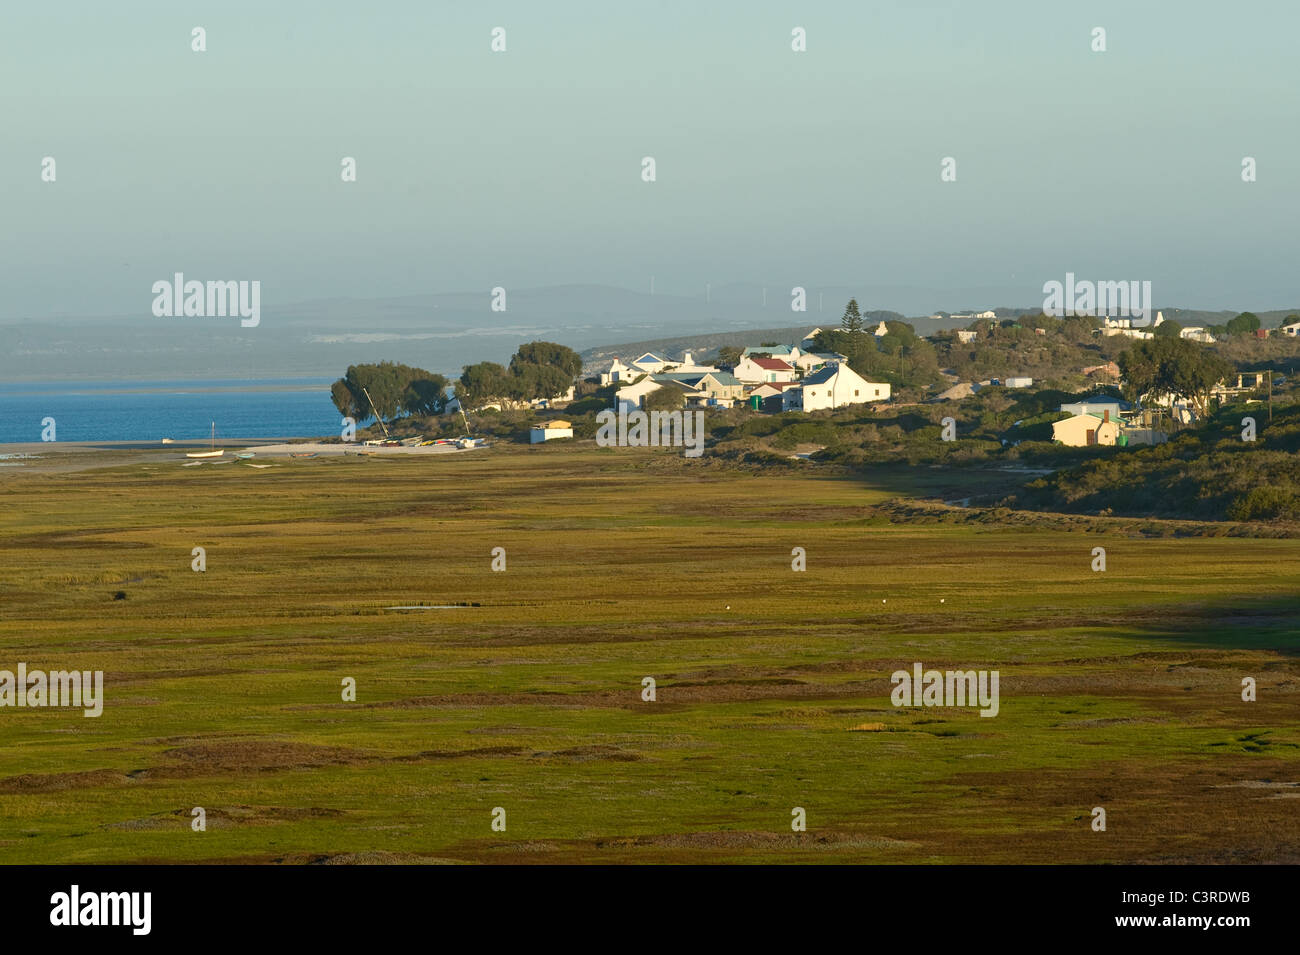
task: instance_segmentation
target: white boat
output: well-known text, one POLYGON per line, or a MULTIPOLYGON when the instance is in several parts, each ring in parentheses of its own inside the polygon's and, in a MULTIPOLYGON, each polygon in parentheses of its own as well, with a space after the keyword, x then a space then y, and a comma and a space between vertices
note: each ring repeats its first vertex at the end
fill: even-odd
POLYGON ((219 449, 215 449, 215 421, 212 424, 212 450, 205 452, 190 452, 186 453, 186 458, 198 458, 203 459, 220 457, 224 454, 224 450, 219 449))

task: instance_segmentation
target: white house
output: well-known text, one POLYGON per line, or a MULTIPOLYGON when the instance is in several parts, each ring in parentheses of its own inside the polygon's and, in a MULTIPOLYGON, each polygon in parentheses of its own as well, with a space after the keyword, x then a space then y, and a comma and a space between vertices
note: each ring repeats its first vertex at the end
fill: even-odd
POLYGON ((1203 327, 1191 326, 1181 328, 1179 334, 1180 338, 1208 344, 1214 342, 1215 338, 1203 327))
POLYGON ((799 344, 801 349, 806 352, 816 347, 815 338, 824 330, 820 327, 816 327, 806 334, 799 344))
POLYGON ((624 364, 620 359, 616 357, 607 372, 601 374, 599 378, 600 385, 605 386, 610 384, 635 380, 639 376, 644 373, 624 364))
POLYGON ((530 443, 534 444, 556 439, 573 437, 573 430, 570 422, 561 420, 553 420, 542 425, 533 427, 530 432, 530 443))
POLYGON ((1052 423, 1053 439, 1069 446, 1080 447, 1097 445, 1112 446, 1116 444, 1121 432, 1121 425, 1107 412, 1100 414, 1075 414, 1068 418, 1052 423))
POLYGON ((880 338, 890 333, 884 320, 881 320, 874 332, 875 337, 880 338))
POLYGON ((798 385, 785 389, 782 396, 784 410, 809 411, 840 407, 851 404, 888 400, 890 396, 890 384, 869 382, 851 370, 847 364, 831 364, 805 378, 798 385))
POLYGON ((1300 334, 1300 322, 1293 323, 1281 326, 1279 330, 1283 334, 1294 337, 1300 334))
POLYGON ((955 333, 959 342, 963 344, 968 344, 974 341, 977 336, 977 332, 972 330, 957 330, 955 333))
POLYGON ((661 387, 662 383, 655 380, 653 376, 647 375, 639 380, 621 387, 615 393, 616 408, 624 408, 629 411, 642 408, 645 396, 661 387))
POLYGON ((646 353, 630 362, 631 366, 642 373, 652 374, 661 372, 673 363, 652 353, 646 353))
POLYGON ((744 357, 735 367, 732 373, 740 382, 785 382, 794 381, 797 376, 796 368, 783 360, 775 358, 762 358, 744 357))
POLYGON ((692 373, 701 374, 720 371, 716 366, 699 364, 695 361, 692 351, 684 351, 682 360, 676 364, 669 362, 665 367, 675 373, 692 373))
POLYGON ((1005 379, 1005 387, 1010 388, 1026 388, 1033 386, 1033 377, 1009 377, 1005 379))
POLYGON ((789 363, 802 372, 806 373, 816 370, 831 361, 839 361, 846 360, 843 356, 832 354, 820 354, 809 352, 802 352, 794 361, 789 363))

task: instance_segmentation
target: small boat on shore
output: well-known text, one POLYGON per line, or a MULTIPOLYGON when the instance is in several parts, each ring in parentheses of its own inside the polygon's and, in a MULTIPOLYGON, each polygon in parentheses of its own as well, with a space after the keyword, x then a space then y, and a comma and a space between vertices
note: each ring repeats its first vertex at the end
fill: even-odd
POLYGON ((236 459, 246 460, 255 457, 255 452, 240 452, 235 454, 236 459))
POLYGON ((309 452, 307 453, 291 453, 289 457, 296 458, 314 458, 318 456, 317 452, 309 452))
POLYGON ((212 424, 212 450, 205 452, 190 452, 186 453, 186 457, 204 459, 221 457, 225 454, 224 450, 215 448, 215 421, 212 424))

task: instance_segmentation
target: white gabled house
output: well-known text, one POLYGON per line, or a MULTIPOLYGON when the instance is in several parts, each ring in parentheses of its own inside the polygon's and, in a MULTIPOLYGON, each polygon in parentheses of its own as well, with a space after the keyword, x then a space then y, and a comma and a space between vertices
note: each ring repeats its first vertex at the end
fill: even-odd
POLYGON ((646 395, 662 387, 662 383, 649 374, 642 378, 618 389, 615 393, 615 403, 616 409, 636 410, 643 407, 644 399, 646 395))
POLYGON ((662 372, 664 368, 673 364, 673 363, 652 353, 648 352, 628 363, 635 369, 642 373, 653 374, 662 372))
POLYGON ((629 366, 616 357, 613 361, 608 371, 600 374, 599 380, 600 386, 606 386, 610 384, 623 382, 632 381, 644 373, 629 366))
POLYGON ((805 412, 841 407, 846 405, 889 400, 892 387, 887 383, 868 382, 843 363, 829 365, 806 377, 795 386, 785 389, 782 396, 784 410, 805 412))
POLYGON ((757 358, 746 356, 736 365, 732 373, 741 382, 755 383, 768 382, 787 382, 795 380, 798 374, 796 368, 782 359, 774 358, 757 358))

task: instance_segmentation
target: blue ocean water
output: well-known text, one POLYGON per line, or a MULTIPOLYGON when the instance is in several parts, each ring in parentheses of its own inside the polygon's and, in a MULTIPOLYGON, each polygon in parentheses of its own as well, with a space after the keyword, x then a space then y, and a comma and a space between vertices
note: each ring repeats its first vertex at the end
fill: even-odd
POLYGON ((214 421, 218 438, 317 437, 339 435, 341 419, 328 394, 332 379, 312 379, 216 380, 49 383, 0 383, 0 443, 41 441, 42 419, 55 418, 57 441, 192 440, 208 438, 214 421))

